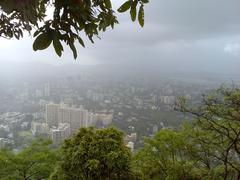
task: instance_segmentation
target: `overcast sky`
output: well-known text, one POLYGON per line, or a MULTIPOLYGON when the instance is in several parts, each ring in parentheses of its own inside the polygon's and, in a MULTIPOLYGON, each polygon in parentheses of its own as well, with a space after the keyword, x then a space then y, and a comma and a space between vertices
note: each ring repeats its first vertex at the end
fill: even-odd
MULTIPOLYGON (((148 68, 155 67, 159 67, 159 69, 164 69, 188 71, 200 71, 234 73, 238 72, 240 68, 240 0, 150 0, 150 2, 146 7, 145 18, 146 23, 144 28, 140 28, 139 24, 130 22, 129 14, 125 15, 118 14, 120 23, 114 30, 109 30, 105 33, 101 33, 101 40, 97 39, 94 45, 88 43, 85 49, 79 47, 77 61, 74 60, 70 51, 66 49, 62 58, 58 58, 51 47, 44 51, 33 52, 32 47, 33 38, 26 36, 22 41, 0 39, 0 64, 8 63, 9 64, 18 62, 21 63, 25 62, 38 63, 42 62, 52 64, 60 65, 67 63, 90 65, 99 64, 115 64, 130 65, 137 68, 141 66, 148 68)), ((125 0, 112 0, 116 1, 115 6, 117 7, 125 0)))

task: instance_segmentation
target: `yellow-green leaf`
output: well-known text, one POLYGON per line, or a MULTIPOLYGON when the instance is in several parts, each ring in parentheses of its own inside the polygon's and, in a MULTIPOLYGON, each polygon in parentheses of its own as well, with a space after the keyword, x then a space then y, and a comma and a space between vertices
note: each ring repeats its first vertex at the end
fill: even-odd
POLYGON ((144 25, 144 7, 145 6, 141 5, 139 10, 138 17, 139 24, 143 27, 144 25))
POLYGON ((109 0, 104 0, 104 2, 107 8, 111 9, 112 7, 111 1, 109 0))
POLYGON ((131 5, 131 1, 129 0, 127 1, 123 4, 122 4, 118 10, 118 12, 122 12, 120 13, 127 11, 129 8, 130 10, 131 5))
POLYGON ((136 19, 136 15, 137 13, 136 14, 136 10, 137 12, 136 7, 131 7, 130 13, 132 21, 135 21, 136 19))

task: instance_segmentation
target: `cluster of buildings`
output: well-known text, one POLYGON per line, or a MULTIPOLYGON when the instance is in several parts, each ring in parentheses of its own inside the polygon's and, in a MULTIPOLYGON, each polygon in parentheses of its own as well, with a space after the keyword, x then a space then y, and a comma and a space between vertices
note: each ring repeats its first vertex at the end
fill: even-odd
POLYGON ((10 112, 0 115, 0 149, 9 145, 14 147, 19 145, 15 143, 25 137, 20 137, 19 134, 29 136, 25 138, 42 137, 50 138, 56 146, 60 144, 67 138, 77 132, 80 128, 85 127, 90 127, 90 126, 102 128, 107 126, 112 123, 113 117, 113 112, 99 111, 94 113, 87 110, 82 107, 83 106, 77 107, 69 106, 63 103, 59 104, 50 103, 45 105, 45 110, 35 113, 31 114, 27 114, 16 112, 10 112))
POLYGON ((47 97, 51 96, 50 95, 50 92, 51 88, 50 90, 50 84, 49 83, 45 83, 43 88, 37 89, 36 88, 35 94, 36 98, 47 97))
POLYGON ((7 146, 8 145, 12 144, 15 142, 13 140, 5 138, 0 138, 0 149, 1 149, 7 146))
POLYGON ((0 149, 8 145, 10 145, 14 144, 14 137, 17 132, 26 130, 26 129, 30 128, 30 122, 27 121, 26 114, 21 113, 17 112, 10 112, 0 115, 0 149))
POLYGON ((64 139, 65 139, 79 130, 79 128, 85 127, 96 126, 100 123, 104 126, 105 126, 109 125, 112 121, 113 117, 113 115, 108 113, 92 113, 85 109, 81 106, 77 108, 78 107, 69 107, 68 105, 64 104, 55 104, 51 103, 46 105, 46 123, 32 122, 32 126, 31 130, 34 135, 46 134, 48 133, 53 142, 53 144, 57 145, 64 141, 64 139))
POLYGON ((163 82, 158 84, 156 83, 153 85, 144 85, 148 82, 144 82, 137 84, 133 84, 130 82, 126 83, 114 83, 106 85, 97 85, 89 88, 83 96, 86 99, 99 104, 103 108, 109 108, 117 109, 121 108, 149 110, 168 110, 166 111, 172 110, 172 105, 176 102, 176 97, 181 96, 185 96, 189 99, 193 98, 192 97, 192 91, 188 89, 181 88, 181 85, 163 82))
POLYGON ((105 127, 111 123, 126 132, 129 132, 129 126, 135 127, 135 130, 130 132, 138 132, 138 136, 137 141, 128 137, 132 135, 127 135, 125 143, 132 149, 138 146, 141 137, 153 134, 165 125, 170 127, 174 122, 178 122, 173 111, 173 106, 178 96, 184 96, 192 101, 197 101, 201 93, 210 88, 210 85, 195 85, 191 83, 184 83, 173 80, 137 79, 131 79, 127 80, 120 78, 115 79, 111 78, 108 80, 97 77, 73 77, 50 79, 42 79, 38 81, 15 84, 6 86, 6 91, 0 95, 0 113, 5 113, 0 116, 0 136, 2 145, 12 141, 7 140, 12 140, 22 142, 22 137, 18 137, 19 132, 24 131, 19 135, 38 136, 45 136, 52 139, 53 143, 58 145, 65 139, 76 132, 79 128, 93 126, 100 128, 105 127), (33 115, 32 120, 25 120, 26 113, 33 115), (16 114, 12 111, 21 112, 16 114), (160 125, 163 121, 164 125, 160 125))
POLYGON ((7 112, 9 113, 5 113, 0 116, 0 122, 4 122, 1 125, 2 128, 6 127, 5 130, 10 131, 10 130, 15 131, 20 127, 25 125, 23 124, 26 124, 26 122, 23 122, 24 120, 25 115, 21 113, 17 112, 7 112))

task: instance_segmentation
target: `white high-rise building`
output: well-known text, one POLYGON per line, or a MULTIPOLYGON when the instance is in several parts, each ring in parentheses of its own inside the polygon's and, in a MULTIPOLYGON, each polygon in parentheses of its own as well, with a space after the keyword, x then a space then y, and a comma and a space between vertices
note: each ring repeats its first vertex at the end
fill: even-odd
POLYGON ((71 134, 72 134, 78 130, 79 128, 84 127, 88 127, 88 123, 89 119, 88 115, 88 111, 84 109, 80 108, 71 108, 70 110, 69 108, 70 114, 70 124, 71 134))
POLYGON ((70 109, 65 107, 60 107, 58 111, 58 123, 69 123, 69 125, 71 120, 70 117, 71 119, 70 113, 70 109))
POLYGON ((45 97, 49 97, 50 95, 50 87, 49 83, 46 83, 44 86, 44 95, 45 97))
POLYGON ((47 104, 46 107, 46 123, 47 123, 49 127, 55 126, 56 127, 58 126, 59 120, 58 116, 60 105, 58 104, 47 104))
POLYGON ((89 119, 89 115, 88 111, 82 108, 70 108, 63 105, 55 104, 48 104, 46 107, 46 121, 49 126, 50 127, 55 126, 56 128, 58 124, 63 123, 68 123, 70 126, 70 130, 71 134, 75 133, 79 128, 83 127, 87 127, 92 125, 90 120, 89 119))

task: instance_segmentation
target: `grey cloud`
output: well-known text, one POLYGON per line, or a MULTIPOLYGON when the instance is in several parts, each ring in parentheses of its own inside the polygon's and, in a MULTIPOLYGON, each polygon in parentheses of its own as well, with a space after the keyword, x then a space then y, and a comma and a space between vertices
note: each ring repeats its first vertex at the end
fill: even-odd
POLYGON ((187 40, 189 41, 194 40, 222 37, 221 36, 235 35, 240 33, 240 13, 239 9, 240 5, 240 0, 201 0, 167 0, 152 0, 146 7, 146 25, 142 30, 135 22, 134 26, 129 20, 129 15, 125 15, 121 16, 120 21, 121 24, 117 27, 115 31, 111 31, 103 35, 103 39, 106 41, 114 41, 117 43, 125 42, 136 43, 143 42, 142 45, 154 44, 159 41, 166 42, 164 41, 187 40))
POLYGON ((79 56, 76 62, 73 60, 71 51, 69 51, 67 47, 61 60, 54 54, 54 50, 51 48, 46 51, 37 52, 32 52, 31 44, 30 40, 26 40, 16 43, 13 41, 4 48, 0 43, 0 63, 6 59, 10 61, 18 61, 45 62, 60 65, 65 63, 94 64, 119 64, 130 65, 136 68, 153 68, 172 71, 178 70, 187 71, 203 71, 238 72, 240 61, 238 56, 233 56, 229 53, 226 53, 226 48, 229 44, 240 43, 240 0, 150 0, 150 2, 146 7, 146 23, 144 28, 140 28, 136 21, 134 24, 130 20, 129 14, 118 14, 120 23, 114 30, 109 30, 101 35, 102 40, 97 39, 94 45, 87 43, 87 48, 83 49, 78 46, 78 50, 79 56), (12 53, 14 55, 8 56, 12 53))

